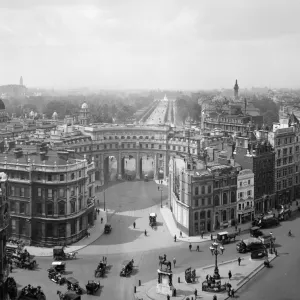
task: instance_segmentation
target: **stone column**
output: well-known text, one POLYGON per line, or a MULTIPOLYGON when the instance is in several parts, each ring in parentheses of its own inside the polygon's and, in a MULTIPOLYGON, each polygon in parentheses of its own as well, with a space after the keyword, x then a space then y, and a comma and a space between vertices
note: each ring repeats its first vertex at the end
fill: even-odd
POLYGON ((122 162, 122 158, 121 151, 119 151, 118 156, 118 165, 117 170, 118 176, 118 180, 122 180, 122 170, 121 166, 122 162))
POLYGON ((166 180, 167 176, 167 168, 168 170, 167 165, 167 155, 165 155, 163 156, 164 168, 164 180, 166 180))
POLYGON ((157 156, 158 155, 154 154, 154 180, 158 179, 157 178, 157 156))
POLYGON ((100 185, 103 186, 105 184, 104 179, 104 161, 103 154, 100 154, 100 185))
POLYGON ((139 152, 137 152, 136 159, 136 179, 140 179, 140 157, 139 152))

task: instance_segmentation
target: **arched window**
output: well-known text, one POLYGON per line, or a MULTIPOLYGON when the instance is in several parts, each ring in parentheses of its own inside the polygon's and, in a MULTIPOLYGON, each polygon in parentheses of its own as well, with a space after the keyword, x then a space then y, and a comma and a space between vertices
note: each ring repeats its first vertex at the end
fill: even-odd
POLYGON ((139 139, 143 139, 143 136, 140 136, 139 139))
POLYGON ((104 135, 103 139, 106 140, 106 137, 104 135))
POLYGON ((223 210, 222 213, 222 218, 223 222, 226 222, 227 218, 226 210, 223 210))
POLYGON ((127 139, 130 139, 132 137, 128 136, 127 135, 127 139))
POLYGON ((125 137, 123 136, 121 136, 121 139, 125 139, 125 137))
POLYGON ((223 193, 223 205, 226 205, 228 202, 227 193, 223 193))
POLYGON ((109 140, 112 140, 113 139, 112 136, 109 136, 109 140))
POLYGON ((235 203, 236 201, 236 195, 234 191, 232 192, 231 193, 231 203, 235 203))
POLYGON ((147 137, 146 135, 145 139, 149 139, 148 135, 147 137))
POLYGON ((115 139, 119 139, 119 137, 117 136, 115 136, 115 139))
POLYGON ((211 186, 209 184, 208 188, 208 192, 210 195, 211 191, 211 186))
POLYGON ((65 202, 61 201, 59 202, 58 203, 58 215, 62 216, 60 215, 65 215, 65 202))
POLYGON ((201 211, 200 214, 200 219, 205 219, 206 216, 206 212, 205 211, 201 211))
POLYGON ((201 191, 202 194, 205 194, 205 186, 202 186, 201 191))
POLYGON ((135 136, 133 136, 133 139, 137 139, 137 137, 135 136))
POLYGON ((214 200, 214 202, 215 206, 219 206, 220 204, 220 200, 218 195, 215 195, 214 200))
POLYGON ((197 187, 195 187, 195 195, 198 195, 199 193, 199 188, 197 187))
POLYGON ((153 136, 150 138, 153 140, 156 138, 153 136))
POLYGON ((195 212, 194 215, 194 220, 197 221, 198 219, 198 212, 195 212))
POLYGON ((235 212, 234 208, 231 208, 231 219, 235 219, 235 212))

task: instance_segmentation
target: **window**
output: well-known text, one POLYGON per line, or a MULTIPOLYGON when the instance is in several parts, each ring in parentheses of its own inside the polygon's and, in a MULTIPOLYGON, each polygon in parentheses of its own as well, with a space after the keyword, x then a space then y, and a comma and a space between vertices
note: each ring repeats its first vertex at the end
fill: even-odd
POLYGON ((76 220, 72 220, 71 223, 71 235, 77 234, 76 233, 76 220))
POLYGON ((287 138, 284 139, 284 144, 287 144, 287 138))
POLYGON ((162 147, 163 146, 159 145, 159 149, 162 149, 162 147))
POLYGON ((82 221, 82 217, 80 217, 79 220, 79 231, 83 230, 82 229, 82 226, 83 222, 82 221))
POLYGON ((53 196, 52 189, 48 189, 48 196, 47 194, 48 198, 52 199, 53 196))
POLYGON ((293 161, 293 157, 291 156, 289 156, 289 163, 292 163, 293 161))
POLYGON ((17 220, 13 219, 11 221, 11 227, 12 233, 16 233, 15 234, 17 233, 17 226, 16 221, 17 220))
POLYGON ((239 194, 239 198, 243 198, 243 192, 240 192, 239 194))
POLYGON ((20 179, 23 180, 25 179, 25 174, 22 172, 21 171, 20 179))
POLYGON ((71 196, 74 196, 75 195, 75 191, 74 187, 71 187, 70 192, 71 190, 71 196))
POLYGON ((297 151, 295 152, 299 152, 299 146, 296 146, 295 150, 297 151))
POLYGON ((248 196, 251 196, 252 195, 252 191, 250 190, 248 190, 247 193, 248 196))
POLYGON ((194 220, 198 220, 198 212, 195 212, 194 215, 194 220))
POLYGON ((287 163, 287 158, 284 158, 283 161, 283 165, 286 165, 287 163))
POLYGON ((79 172, 79 177, 80 179, 82 175, 81 174, 81 169, 79 172))
POLYGON ((64 224, 59 224, 58 227, 58 237, 62 238, 66 236, 66 225, 64 224))
POLYGON ((64 181, 64 174, 60 174, 60 181, 64 181))
POLYGON ((281 176, 281 170, 278 170, 277 173, 277 178, 280 178, 281 176))
POLYGON ((277 139, 277 145, 280 145, 281 144, 281 140, 279 139, 277 139))
POLYGON ((48 181, 52 181, 52 175, 50 174, 49 173, 47 179, 48 177, 48 181))
POLYGON ((287 186, 287 180, 283 180, 282 184, 283 182, 283 188, 284 190, 287 186))
POLYGON ((11 212, 15 212, 16 210, 16 206, 14 201, 10 201, 10 210, 11 212))
POLYGON ((47 215, 53 215, 54 214, 53 203, 49 202, 47 204, 47 215))
POLYGON ((235 203, 236 201, 236 196, 235 192, 231 192, 231 203, 235 203))
POLYGON ((218 195, 215 195, 214 200, 214 202, 215 206, 219 206, 220 204, 220 200, 218 195))
POLYGON ((78 210, 80 211, 82 208, 82 200, 81 196, 78 200, 78 210))
POLYGON ((228 203, 227 194, 228 193, 223 193, 223 205, 226 205, 228 203))
POLYGON ((203 197, 201 200, 202 203, 200 204, 203 206, 205 206, 205 199, 203 197))
POLYGON ((205 194, 205 186, 202 186, 201 191, 202 194, 205 194))
POLYGON ((42 190, 43 189, 39 188, 37 190, 38 197, 41 197, 42 195, 42 190))
POLYGON ((76 208, 76 204, 75 201, 71 201, 70 205, 71 203, 71 213, 75 213, 76 208))
POLYGON ((281 153, 281 150, 277 150, 277 157, 280 157, 281 153))
POLYGON ((207 212, 207 217, 208 219, 211 218, 211 211, 209 209, 207 212))
POLYGON ((38 214, 42 214, 42 203, 38 202, 36 204, 36 213, 38 214))
POLYGON ((205 219, 206 216, 206 212, 205 211, 201 211, 200 214, 200 219, 205 219))
POLYGON ((291 186, 293 185, 293 178, 289 178, 288 181, 288 185, 291 186))
POLYGON ((176 150, 176 146, 173 146, 173 150, 176 150))
POLYGON ((195 187, 195 195, 198 195, 199 193, 199 187, 195 187))
POLYGON ((11 173, 10 176, 13 180, 15 176, 15 174, 13 173, 11 173))
POLYGON ((285 167, 283 170, 283 176, 285 177, 287 174, 287 169, 285 167))
POLYGON ((210 195, 211 191, 211 186, 209 184, 208 188, 208 192, 210 195))
POLYGON ((248 185, 252 184, 251 183, 251 180, 248 180, 248 185))
POLYGON ((89 187, 89 197, 92 197, 92 187, 89 187))
POLYGON ((10 187, 11 195, 11 196, 15 196, 15 187, 13 186, 10 187))
POLYGON ((281 166, 281 159, 277 159, 277 163, 276 161, 277 167, 281 166))
POLYGON ((42 178, 41 173, 38 173, 37 177, 39 177, 36 179, 41 180, 42 178))
POLYGON ((281 190, 281 182, 277 182, 277 191, 281 190))
POLYGON ((75 178, 75 174, 73 172, 71 175, 71 180, 74 180, 75 178))
POLYGON ((146 148, 148 148, 148 144, 146 144, 146 148))
POLYGON ((198 204, 198 199, 195 199, 195 207, 198 207, 199 203, 198 204))
POLYGON ((24 187, 21 187, 20 190, 20 196, 23 197, 25 196, 25 191, 24 187))
POLYGON ((61 202, 58 203, 58 215, 65 215, 65 203, 61 201, 61 202))
POLYGON ((20 212, 21 214, 25 214, 26 212, 26 203, 22 202, 20 202, 20 212))
POLYGON ((292 154, 292 147, 290 147, 289 150, 289 154, 292 154))
POLYGON ((59 197, 63 198, 64 196, 65 198, 65 190, 62 188, 60 188, 59 191, 59 197))
POLYGON ((151 144, 151 148, 154 149, 154 144, 151 144))
POLYGON ((289 167, 289 174, 292 174, 293 172, 293 167, 289 167))
POLYGON ((286 156, 287 154, 287 148, 284 148, 283 151, 283 155, 286 156))

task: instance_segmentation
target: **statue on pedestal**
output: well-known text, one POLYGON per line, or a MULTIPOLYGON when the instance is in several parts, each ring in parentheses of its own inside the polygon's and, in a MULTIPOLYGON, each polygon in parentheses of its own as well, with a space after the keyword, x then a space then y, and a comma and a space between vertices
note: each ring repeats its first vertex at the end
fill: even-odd
POLYGON ((172 266, 171 262, 166 260, 166 255, 162 256, 159 256, 160 269, 156 270, 158 271, 158 274, 157 293, 167 295, 173 295, 173 291, 174 289, 172 279, 173 274, 171 270, 171 266, 172 266), (162 267, 165 266, 165 268, 162 267))

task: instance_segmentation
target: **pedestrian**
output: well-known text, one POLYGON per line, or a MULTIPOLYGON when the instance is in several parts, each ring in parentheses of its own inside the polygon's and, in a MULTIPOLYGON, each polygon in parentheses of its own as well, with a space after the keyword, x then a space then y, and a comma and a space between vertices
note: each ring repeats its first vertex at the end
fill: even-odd
POLYGON ((213 240, 213 235, 211 233, 211 240, 213 240))
POLYGON ((167 298, 167 300, 170 300, 170 295, 168 293, 167 298))
POLYGON ((173 259, 174 269, 176 264, 176 259, 174 257, 173 259))
POLYGON ((204 235, 203 231, 201 231, 201 237, 203 240, 203 235, 204 235))
POLYGON ((135 221, 133 224, 134 230, 136 226, 136 225, 135 221))
POLYGON ((228 297, 231 297, 231 289, 228 289, 227 293, 228 291, 228 297))
POLYGON ((239 236, 241 233, 241 228, 239 228, 238 230, 239 232, 239 236))
POLYGON ((98 216, 100 213, 100 209, 97 210, 98 216))
POLYGON ((101 217, 101 225, 103 222, 103 217, 101 217))
POLYGON ((277 255, 277 249, 274 249, 274 253, 276 257, 277 255))
POLYGON ((231 294, 234 299, 235 296, 235 290, 233 289, 231 289, 231 294))
POLYGON ((213 297, 213 300, 217 300, 217 296, 215 294, 213 297))
POLYGON ((189 245, 189 249, 191 252, 192 247, 191 242, 189 245))
POLYGON ((182 232, 180 230, 180 236, 182 239, 182 232))
POLYGON ((177 238, 175 234, 174 238, 174 242, 176 242, 177 238))
POLYGON ((206 281, 208 281, 209 277, 208 273, 206 276, 206 281))
POLYGON ((232 274, 230 270, 229 269, 228 275, 230 281, 232 277, 232 274))
POLYGON ((240 256, 238 259, 238 264, 240 267, 241 260, 240 256))
POLYGON ((235 231, 237 231, 238 227, 237 228, 237 224, 235 224, 235 231))
POLYGON ((144 231, 145 236, 147 236, 147 231, 145 229, 145 233, 144 231))
POLYGON ((197 246, 197 251, 199 252, 200 251, 199 246, 198 244, 197 246))
POLYGON ((197 290, 196 288, 194 292, 195 298, 196 300, 197 294, 197 290))

